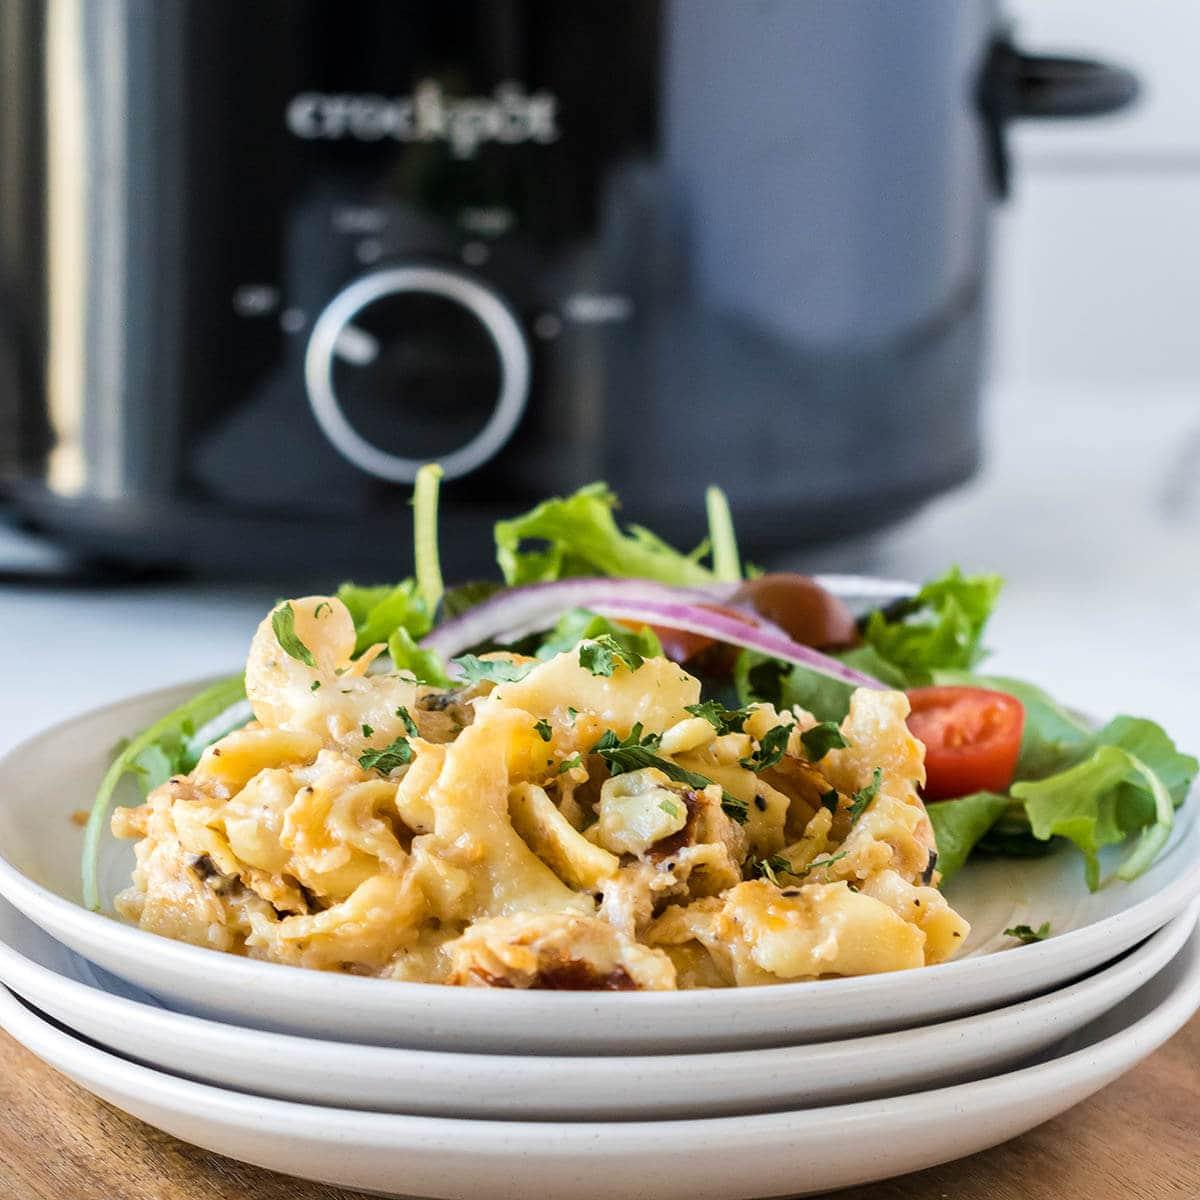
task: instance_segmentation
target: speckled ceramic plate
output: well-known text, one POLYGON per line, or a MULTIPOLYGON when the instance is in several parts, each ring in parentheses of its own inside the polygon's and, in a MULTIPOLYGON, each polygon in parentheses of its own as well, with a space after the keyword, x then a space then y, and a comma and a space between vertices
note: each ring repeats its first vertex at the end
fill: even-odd
POLYGON ((994 1072, 1041 1051, 1109 1010, 1164 968, 1190 936, 1200 911, 1196 904, 1137 947, 1081 981, 1038 998, 969 1017, 910 1030, 808 1045, 710 1054, 569 1057, 461 1054, 357 1045, 262 1032, 174 1013, 78 956, 0 900, 0 981, 73 1031, 141 1063, 205 1082, 282 1099, 383 1112, 510 1120, 617 1120, 731 1115, 773 1109, 811 1107, 898 1094, 994 1072))
POLYGON ((0 1025, 45 1061, 109 1102, 167 1132, 216 1152, 275 1170, 352 1188, 444 1198, 578 1200, 601 1195, 607 1200, 729 1200, 813 1194, 902 1174, 971 1154, 1024 1132, 1086 1098, 1143 1059, 1179 1029, 1200 1006, 1200 940, 1194 935, 1176 959, 1135 995, 1029 1067, 946 1088, 861 1103, 715 1119, 578 1123, 480 1121, 373 1113, 268 1100, 203 1085, 136 1065, 75 1038, 0 988, 0 1025))

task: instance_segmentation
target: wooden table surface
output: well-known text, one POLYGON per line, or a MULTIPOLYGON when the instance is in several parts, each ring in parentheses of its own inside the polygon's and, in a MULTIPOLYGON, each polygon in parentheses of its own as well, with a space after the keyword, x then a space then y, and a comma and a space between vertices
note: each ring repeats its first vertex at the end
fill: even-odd
MULTIPOLYGON (((1200 1197, 1200 1015, 1157 1054, 1088 1102, 1014 1141, 967 1159, 888 1182, 838 1193, 845 1200, 1161 1200, 1200 1197)), ((50 1070, 0 1031, 0 1199, 5 1200, 360 1200, 364 1194, 298 1181, 222 1158, 185 1144, 127 1116, 50 1070)))

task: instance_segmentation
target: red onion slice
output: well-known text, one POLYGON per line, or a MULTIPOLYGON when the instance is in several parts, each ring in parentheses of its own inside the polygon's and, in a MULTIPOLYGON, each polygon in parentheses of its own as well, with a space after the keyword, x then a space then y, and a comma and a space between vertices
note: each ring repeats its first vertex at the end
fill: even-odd
POLYGON ((723 601, 731 589, 715 588, 711 591, 681 588, 640 580, 601 578, 575 578, 505 590, 432 631, 421 644, 448 659, 486 641, 510 642, 551 626, 568 608, 585 608, 611 619, 634 621, 694 633, 798 665, 853 686, 884 688, 881 682, 794 640, 776 626, 748 612, 745 621, 705 606, 723 601))

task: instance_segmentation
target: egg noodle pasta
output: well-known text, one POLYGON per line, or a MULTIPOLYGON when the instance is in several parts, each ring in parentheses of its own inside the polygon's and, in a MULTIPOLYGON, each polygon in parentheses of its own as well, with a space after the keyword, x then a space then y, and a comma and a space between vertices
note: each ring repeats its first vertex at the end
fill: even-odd
POLYGON ((859 688, 842 722, 820 722, 803 708, 756 703, 734 711, 701 699, 701 681, 666 656, 629 651, 601 634, 541 660, 507 652, 481 654, 450 687, 417 682, 409 671, 365 669, 351 612, 337 596, 307 596, 279 604, 256 630, 244 681, 254 719, 208 746, 193 767, 154 787, 143 804, 113 812, 113 833, 136 841, 132 884, 115 901, 120 915, 144 929, 204 947, 302 967, 411 981, 514 988, 645 990, 761 984, 920 967, 952 957, 969 930, 938 890, 934 833, 918 791, 924 780, 923 747, 907 729, 904 692, 859 688))

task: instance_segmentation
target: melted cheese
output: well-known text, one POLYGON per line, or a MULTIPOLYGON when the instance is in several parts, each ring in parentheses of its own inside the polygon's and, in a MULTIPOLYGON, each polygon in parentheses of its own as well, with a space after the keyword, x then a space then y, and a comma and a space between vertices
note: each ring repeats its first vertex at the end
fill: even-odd
POLYGON ((301 662, 278 643, 270 614, 253 637, 246 685, 257 721, 208 747, 194 771, 158 787, 142 806, 114 814, 114 832, 138 840, 132 886, 117 899, 120 913, 150 931, 196 944, 310 968, 475 986, 645 988, 745 985, 904 968, 944 960, 961 945, 968 927, 926 879, 933 833, 917 792, 923 777, 922 749, 906 728, 907 701, 901 693, 857 691, 842 729, 847 745, 810 764, 799 733, 815 722, 810 714, 755 705, 739 731, 721 733, 686 710, 700 701, 700 682, 664 658, 598 675, 581 665, 578 648, 535 664, 522 680, 438 695, 372 663, 378 647, 355 659, 354 623, 335 597, 292 600, 294 630, 313 662, 301 662), (612 762, 591 749, 609 731, 624 739, 638 726, 657 762, 612 762), (763 738, 781 723, 794 723, 782 760, 755 770, 763 738), (871 783, 877 769, 882 781, 871 803, 852 821, 849 797, 871 783), (397 744, 383 768, 366 752, 397 744), (744 824, 729 816, 729 796, 745 804, 744 824))

